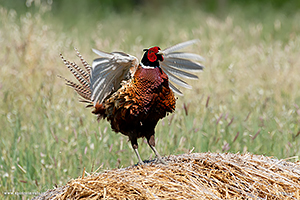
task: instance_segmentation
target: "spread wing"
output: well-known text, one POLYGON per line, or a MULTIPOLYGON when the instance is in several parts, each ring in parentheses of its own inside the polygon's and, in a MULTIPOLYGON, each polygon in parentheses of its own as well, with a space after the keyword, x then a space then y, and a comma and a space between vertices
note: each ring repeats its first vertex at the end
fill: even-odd
POLYGON ((124 80, 128 80, 134 73, 138 67, 139 63, 137 58, 128 54, 121 52, 115 52, 109 53, 93 49, 93 51, 101 57, 94 60, 91 69, 90 79, 91 99, 94 103, 94 105, 97 103, 102 103, 105 98, 120 87, 121 82, 124 80))
POLYGON ((164 61, 160 62, 162 70, 168 75, 169 79, 170 80, 169 85, 172 90, 179 95, 182 95, 182 92, 171 83, 173 83, 186 88, 193 88, 181 79, 179 77, 183 78, 192 79, 198 79, 198 76, 194 75, 193 72, 198 72, 203 70, 204 66, 196 61, 204 61, 204 58, 201 56, 196 54, 183 52, 177 52, 177 50, 179 50, 183 48, 193 44, 199 42, 199 40, 192 40, 177 44, 171 47, 165 49, 161 52, 164 54, 164 61))

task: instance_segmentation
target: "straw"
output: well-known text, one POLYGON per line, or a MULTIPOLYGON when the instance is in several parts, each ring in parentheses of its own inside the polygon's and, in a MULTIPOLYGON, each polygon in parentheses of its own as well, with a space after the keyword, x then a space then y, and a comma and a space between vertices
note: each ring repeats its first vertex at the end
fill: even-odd
POLYGON ((91 173, 92 175, 71 180, 64 186, 46 192, 35 198, 34 199, 99 199, 300 199, 300 164, 267 157, 260 155, 253 155, 249 153, 244 154, 216 153, 192 153, 194 154, 172 155, 164 158, 168 165, 161 164, 154 161, 150 161, 143 165, 134 166, 97 173, 91 173))

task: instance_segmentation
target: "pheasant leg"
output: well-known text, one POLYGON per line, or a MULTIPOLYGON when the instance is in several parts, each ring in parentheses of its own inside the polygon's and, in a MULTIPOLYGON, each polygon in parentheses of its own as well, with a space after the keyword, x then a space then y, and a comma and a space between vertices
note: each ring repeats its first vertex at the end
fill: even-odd
POLYGON ((158 161, 163 164, 167 164, 162 158, 158 152, 155 147, 155 142, 154 135, 151 135, 149 139, 147 137, 148 144, 151 148, 155 154, 157 158, 158 161))
POLYGON ((137 138, 133 137, 135 138, 130 138, 131 143, 135 153, 138 159, 138 164, 140 165, 144 164, 144 163, 141 158, 138 152, 138 147, 137 138))
POLYGON ((139 165, 143 165, 144 163, 141 158, 138 152, 138 149, 137 148, 133 148, 136 155, 139 161, 138 162, 139 165))

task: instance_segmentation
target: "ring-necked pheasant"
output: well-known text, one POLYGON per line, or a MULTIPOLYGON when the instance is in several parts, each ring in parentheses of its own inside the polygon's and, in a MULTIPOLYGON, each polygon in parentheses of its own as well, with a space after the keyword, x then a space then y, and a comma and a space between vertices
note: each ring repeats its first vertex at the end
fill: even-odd
POLYGON ((92 67, 86 62, 77 50, 76 50, 85 70, 74 63, 68 61, 61 57, 65 64, 80 83, 78 84, 64 78, 67 85, 71 86, 83 99, 82 102, 88 103, 88 107, 94 107, 93 113, 97 115, 99 120, 105 118, 109 121, 113 130, 128 136, 140 164, 144 163, 143 162, 138 152, 138 146, 137 139, 142 137, 146 138, 149 145, 160 162, 164 162, 155 147, 155 141, 154 137, 155 131, 155 127, 158 121, 175 110, 175 101, 174 92, 181 96, 182 94, 171 82, 190 89, 192 87, 178 77, 193 79, 199 78, 190 72, 195 72, 203 70, 203 66, 195 61, 204 61, 202 57, 194 53, 176 52, 181 49, 198 41, 192 40, 175 45, 164 50, 160 50, 157 46, 146 49, 140 63, 137 58, 122 52, 116 52, 108 53, 93 49, 93 51, 101 57, 93 61, 92 67))

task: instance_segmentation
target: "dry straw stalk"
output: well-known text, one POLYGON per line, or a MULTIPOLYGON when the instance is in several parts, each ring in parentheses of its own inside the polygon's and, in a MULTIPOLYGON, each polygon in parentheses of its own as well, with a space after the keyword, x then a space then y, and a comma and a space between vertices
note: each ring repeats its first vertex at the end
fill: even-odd
POLYGON ((132 166, 125 168, 106 171, 99 173, 95 173, 86 177, 80 177, 74 180, 70 180, 65 186, 48 191, 33 199, 121 199, 300 199, 300 167, 299 163, 294 163, 263 156, 262 155, 242 154, 195 153, 176 156, 172 155, 164 158, 168 165, 159 164, 154 161, 150 161, 144 165, 136 166, 132 166))

